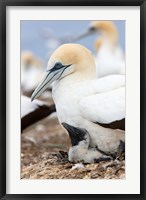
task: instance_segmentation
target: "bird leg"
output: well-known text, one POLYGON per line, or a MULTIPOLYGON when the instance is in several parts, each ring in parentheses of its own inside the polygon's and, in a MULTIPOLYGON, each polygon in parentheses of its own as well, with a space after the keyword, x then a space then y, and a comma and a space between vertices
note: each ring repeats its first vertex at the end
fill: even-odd
POLYGON ((125 142, 124 142, 120 140, 120 143, 117 150, 117 154, 116 158, 118 159, 119 158, 123 155, 124 152, 125 154, 125 142))
POLYGON ((99 149, 97 145, 96 144, 96 149, 101 153, 108 156, 110 155, 112 155, 99 149))
POLYGON ((114 159, 110 156, 104 155, 103 156, 97 159, 94 159, 94 162, 97 163, 98 163, 102 161, 110 161, 114 159))
POLYGON ((95 159, 94 162, 97 163, 101 162, 102 161, 108 161, 113 160, 113 155, 112 155, 109 153, 107 153, 99 149, 97 145, 96 148, 99 152, 103 154, 103 156, 98 159, 95 159))

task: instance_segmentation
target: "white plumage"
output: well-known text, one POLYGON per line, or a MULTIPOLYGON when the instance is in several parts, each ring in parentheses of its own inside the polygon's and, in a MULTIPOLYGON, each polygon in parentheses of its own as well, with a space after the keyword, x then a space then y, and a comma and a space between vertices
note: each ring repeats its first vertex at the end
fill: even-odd
POLYGON ((38 121, 39 121, 46 117, 50 114, 55 111, 55 107, 54 105, 48 106, 45 102, 40 100, 36 100, 35 102, 31 102, 31 99, 25 96, 21 96, 21 130, 25 130, 24 129, 38 121))
MULTIPOLYGON (((77 117, 82 117, 83 119, 88 120, 94 122, 105 123, 109 123, 114 121, 123 119, 125 116, 125 76, 121 75, 111 75, 103 78, 78 82, 74 82, 72 85, 70 79, 63 81, 59 83, 58 82, 53 85, 53 89, 52 94, 55 101, 56 107, 58 111, 58 116, 61 121, 59 123, 65 122, 72 125, 72 118, 70 118, 70 115, 76 115, 76 121, 79 121, 77 117), (70 107, 70 113, 68 110, 70 107)), ((75 123, 81 123, 77 122, 75 123)))
POLYGON ((111 123, 111 122, 120 120, 125 118, 125 89, 126 88, 122 87, 121 88, 107 92, 103 93, 95 94, 91 96, 84 97, 80 102, 80 111, 82 116, 93 122, 97 122, 105 124, 111 123))
POLYGON ((119 46, 113 47, 106 41, 104 41, 98 51, 96 55, 96 61, 97 65, 96 67, 97 73, 97 77, 101 77, 114 74, 125 74, 125 60, 124 55, 120 47, 119 46))
POLYGON ((46 105, 43 101, 37 100, 35 102, 31 102, 31 99, 25 96, 21 96, 21 118, 22 118, 33 112, 39 108, 41 106, 46 105))
MULTIPOLYGON (((113 75, 107 76, 96 80, 95 67, 95 61, 91 53, 87 49, 80 45, 76 44, 66 44, 59 47, 52 55, 49 60, 48 65, 47 73, 43 81, 39 85, 34 92, 32 96, 32 100, 36 98, 52 83, 52 93, 53 97, 56 107, 58 118, 60 123, 66 123, 75 127, 78 127, 82 129, 86 129, 90 136, 90 147, 95 148, 96 146, 104 152, 108 152, 115 153, 120 143, 120 141, 124 141, 124 131, 117 129, 105 128, 100 125, 94 123, 96 122, 101 123, 108 123, 116 121, 121 120, 125 117, 125 75, 113 75)), ((97 160, 99 155, 99 151, 96 155, 97 160)), ((91 152, 91 148, 89 151, 91 152)), ((87 154, 87 148, 86 151, 87 154)))
POLYGON ((32 54, 34 53, 28 52, 22 52, 21 57, 21 84, 22 94, 25 94, 29 96, 38 84, 40 81, 44 73, 43 65, 42 61, 40 61, 36 56, 32 54))

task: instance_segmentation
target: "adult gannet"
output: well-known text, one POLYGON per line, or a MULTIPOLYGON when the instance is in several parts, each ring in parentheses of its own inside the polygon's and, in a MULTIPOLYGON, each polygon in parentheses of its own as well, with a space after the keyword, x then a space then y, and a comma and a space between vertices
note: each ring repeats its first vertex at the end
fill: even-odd
MULTIPOLYGON (((64 44, 57 49, 51 56, 49 60, 47 68, 46 75, 43 80, 38 86, 35 90, 32 95, 32 100, 33 100, 40 96, 43 91, 52 83, 52 94, 56 107, 58 117, 60 124, 65 123, 71 126, 86 130, 89 134, 90 138, 89 151, 95 151, 96 146, 100 151, 96 150, 96 152, 92 158, 86 157, 87 151, 83 152, 82 157, 76 155, 76 161, 80 161, 80 159, 86 162, 93 162, 94 159, 99 159, 102 155, 101 152, 112 153, 116 153, 121 141, 124 141, 124 131, 119 129, 120 122, 125 118, 125 75, 115 75, 107 76, 96 80, 96 75, 95 71, 96 69, 95 62, 94 58, 89 50, 82 46, 78 44, 64 44), (112 130, 111 124, 114 125, 112 130), (109 128, 105 128, 106 125, 109 128)), ((69 161, 75 161, 70 154, 69 150, 69 161)))
POLYGON ((93 33, 98 32, 100 36, 98 38, 96 41, 95 45, 97 53, 96 56, 97 69, 96 67, 98 77, 102 77, 113 74, 125 74, 125 61, 124 54, 120 46, 119 45, 119 38, 118 31, 115 25, 112 21, 92 21, 88 30, 76 38, 76 39, 80 39, 89 35, 93 33))
POLYGON ((26 51, 25 51, 21 53, 21 85, 22 93, 27 95, 29 96, 38 84, 40 81, 42 77, 44 72, 43 71, 43 62, 35 56, 32 52, 26 51))

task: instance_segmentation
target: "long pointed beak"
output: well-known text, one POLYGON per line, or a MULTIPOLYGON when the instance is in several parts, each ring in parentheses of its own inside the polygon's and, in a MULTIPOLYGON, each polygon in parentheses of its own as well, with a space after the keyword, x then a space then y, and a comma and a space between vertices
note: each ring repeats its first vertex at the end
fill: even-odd
POLYGON ((76 41, 84 38, 96 32, 96 30, 92 28, 89 28, 89 29, 85 31, 79 35, 74 38, 73 40, 76 41))
POLYGON ((42 81, 37 87, 34 91, 31 97, 31 101, 32 101, 41 95, 46 89, 47 87, 48 89, 49 84, 50 86, 52 82, 53 84, 53 82, 61 77, 63 70, 58 70, 60 71, 47 71, 45 76, 44 77, 42 81))
POLYGON ((76 127, 70 125, 66 123, 62 123, 63 127, 68 131, 71 141, 73 147, 74 146, 78 145, 79 142, 85 140, 86 140, 86 135, 88 134, 86 130, 84 129, 83 129, 76 127))

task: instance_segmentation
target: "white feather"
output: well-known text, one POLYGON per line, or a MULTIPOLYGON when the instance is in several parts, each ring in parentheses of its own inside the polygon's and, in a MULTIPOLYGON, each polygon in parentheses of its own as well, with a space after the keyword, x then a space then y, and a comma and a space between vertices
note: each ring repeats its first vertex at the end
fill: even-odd
POLYGON ((45 105, 44 102, 43 102, 39 100, 35 100, 35 102, 31 102, 31 99, 25 96, 21 96, 21 118, 22 118, 30 113, 34 111, 40 106, 45 105))
POLYGON ((106 123, 110 123, 114 121, 120 120, 124 118, 125 118, 125 87, 121 87, 121 88, 108 92, 102 93, 97 94, 83 98, 80 102, 80 111, 82 116, 93 122, 106 123))
POLYGON ((108 43, 104 42, 97 53, 96 57, 96 61, 97 65, 96 64, 97 75, 99 78, 102 77, 109 75, 116 74, 125 74, 125 63, 124 54, 122 50, 119 46, 115 47, 111 47, 108 43))

